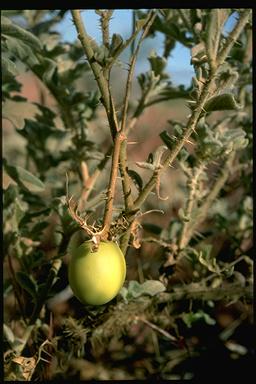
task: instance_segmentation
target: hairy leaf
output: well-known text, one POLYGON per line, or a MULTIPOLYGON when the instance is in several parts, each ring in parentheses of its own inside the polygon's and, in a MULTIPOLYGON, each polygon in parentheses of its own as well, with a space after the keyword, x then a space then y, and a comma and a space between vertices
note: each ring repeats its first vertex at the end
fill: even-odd
POLYGON ((143 181, 141 177, 136 171, 130 169, 129 168, 127 172, 129 176, 130 176, 138 190, 141 191, 143 187, 143 181))
POLYGON ((27 102, 20 101, 16 101, 9 99, 8 98, 3 105, 2 113, 4 118, 12 122, 12 123, 16 128, 20 129, 24 128, 25 123, 25 119, 28 119, 36 121, 35 116, 40 113, 40 111, 37 105, 26 101, 27 102))
POLYGON ((1 17, 1 33, 7 36, 11 36, 15 38, 16 39, 23 41, 26 45, 30 46, 33 50, 39 51, 43 48, 42 47, 40 40, 34 35, 28 31, 14 23, 9 19, 5 17, 1 17))
POLYGON ((160 137, 169 149, 172 150, 173 148, 173 146, 174 142, 172 138, 166 130, 162 131, 159 135, 160 137))
POLYGON ((233 95, 231 94, 226 93, 220 95, 211 97, 206 103, 203 109, 207 112, 217 111, 228 110, 236 110, 242 107, 236 102, 236 101, 233 95))
POLYGON ((16 279, 20 286, 25 290, 31 295, 33 299, 35 299, 37 294, 37 285, 33 278, 27 274, 21 271, 17 271, 19 272, 16 272, 16 279))
POLYGON ((7 164, 6 160, 4 159, 3 163, 6 171, 11 178, 22 188, 26 190, 28 190, 32 192, 42 192, 45 188, 45 186, 43 182, 38 178, 29 172, 25 169, 19 166, 14 166, 7 164))

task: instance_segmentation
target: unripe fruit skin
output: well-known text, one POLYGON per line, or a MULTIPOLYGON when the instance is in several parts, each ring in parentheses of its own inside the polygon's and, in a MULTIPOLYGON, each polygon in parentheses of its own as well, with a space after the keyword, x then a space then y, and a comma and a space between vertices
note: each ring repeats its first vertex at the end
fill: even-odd
POLYGON ((116 243, 112 242, 100 242, 97 252, 92 252, 93 243, 90 241, 86 241, 77 248, 72 251, 71 259, 69 264, 68 271, 69 284, 75 296, 84 304, 97 305, 101 305, 106 303, 113 299, 119 292, 124 282, 126 274, 126 265, 124 255, 116 243))

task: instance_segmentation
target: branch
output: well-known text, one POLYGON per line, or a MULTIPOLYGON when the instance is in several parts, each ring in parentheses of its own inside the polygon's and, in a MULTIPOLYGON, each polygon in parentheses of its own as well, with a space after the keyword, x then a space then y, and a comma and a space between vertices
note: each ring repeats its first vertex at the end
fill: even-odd
POLYGON ((101 66, 95 61, 94 56, 94 52, 91 41, 92 41, 91 37, 87 34, 82 20, 81 15, 79 10, 71 10, 72 15, 73 19, 78 35, 78 37, 81 43, 89 63, 91 67, 93 72, 102 96, 102 100, 108 116, 110 112, 110 100, 107 80, 105 78, 101 66))
POLYGON ((127 39, 124 43, 114 54, 111 59, 107 64, 106 67, 107 69, 112 67, 116 60, 119 55, 133 42, 140 31, 145 27, 149 20, 151 16, 150 13, 143 24, 142 22, 139 26, 138 26, 136 31, 132 34, 130 38, 127 39))
MULTIPOLYGON (((190 188, 189 196, 186 203, 185 212, 185 216, 189 218, 190 217, 193 210, 193 208, 196 202, 196 194, 198 182, 198 180, 202 172, 204 171, 205 165, 204 163, 201 163, 197 169, 195 170, 195 174, 191 176, 191 180, 189 180, 188 185, 190 188)), ((182 228, 179 240, 179 247, 181 250, 184 246, 182 245, 187 243, 187 233, 191 224, 191 220, 188 221, 190 222, 184 221, 183 220, 182 227, 182 228)))
POLYGON ((104 72, 102 67, 97 63, 94 57, 94 52, 91 37, 87 34, 82 20, 81 15, 79 10, 71 10, 73 18, 77 31, 79 40, 80 40, 86 56, 93 72, 100 91, 101 92, 102 100, 103 105, 106 111, 107 116, 113 140, 118 130, 118 126, 115 109, 109 88, 108 77, 108 71, 106 65, 104 68, 104 72))
POLYGON ((222 169, 221 168, 221 173, 215 183, 212 187, 210 192, 203 203, 198 210, 197 214, 193 221, 192 225, 190 227, 187 231, 186 236, 180 240, 179 248, 182 249, 187 245, 196 229, 202 222, 207 216, 210 208, 213 202, 217 197, 221 189, 222 189, 228 178, 230 173, 232 163, 235 157, 236 152, 234 150, 227 159, 222 169))
POLYGON ((146 23, 144 24, 145 28, 139 40, 135 50, 131 58, 130 64, 130 68, 128 74, 126 85, 125 95, 123 105, 124 105, 122 115, 121 130, 123 130, 124 131, 126 123, 129 98, 134 70, 136 61, 140 47, 141 47, 142 42, 148 33, 149 30, 156 16, 156 12, 152 11, 148 15, 146 23))
MULTIPOLYGON (((156 16, 156 12, 155 14, 152 10, 149 15, 145 24, 145 29, 141 35, 135 50, 131 57, 129 70, 126 83, 125 96, 124 96, 122 116, 121 127, 121 131, 127 133, 126 127, 127 113, 129 100, 131 89, 133 75, 134 73, 135 65, 139 50, 141 46, 142 42, 146 36, 156 16)), ((127 142, 125 139, 122 143, 120 153, 120 171, 122 178, 122 183, 124 195, 125 205, 125 211, 128 213, 132 208, 133 203, 131 193, 130 183, 130 179, 127 170, 127 142)))
POLYGON ((180 288, 176 288, 174 292, 169 293, 165 292, 159 294, 156 298, 157 302, 160 303, 176 301, 187 299, 200 300, 204 300, 206 301, 211 300, 220 301, 218 300, 231 299, 245 297, 251 300, 253 297, 253 290, 252 286, 246 286, 246 287, 233 283, 224 284, 221 286, 216 288, 208 287, 202 288, 195 283, 192 283, 180 288))
MULTIPOLYGON (((170 151, 170 153, 166 159, 160 172, 162 172, 166 170, 168 166, 171 166, 173 162, 193 131, 195 130, 197 123, 203 110, 205 104, 214 86, 214 78, 216 72, 212 72, 210 78, 206 82, 200 96, 197 107, 193 111, 189 119, 186 130, 174 149, 170 151)), ((233 30, 230 34, 227 40, 226 44, 223 48, 218 57, 218 66, 223 63, 230 51, 233 45, 245 26, 248 21, 250 13, 250 10, 246 10, 241 16, 233 30)), ((134 209, 138 209, 144 202, 149 194, 156 185, 157 179, 155 175, 153 175, 144 188, 134 203, 134 209)))
MULTIPOLYGON (((173 162, 176 158, 182 148, 189 138, 192 133, 195 129, 202 112, 205 104, 208 99, 211 92, 212 86, 214 86, 214 77, 212 76, 205 84, 199 99, 197 107, 195 108, 190 116, 186 129, 183 135, 179 140, 174 148, 170 152, 166 159, 163 163, 162 168, 158 171, 158 175, 159 174, 166 170, 170 166, 171 166, 173 162)), ((157 181, 157 175, 154 173, 137 198, 134 203, 134 209, 139 209, 146 199, 149 194, 155 186, 157 181)))
POLYGON ((100 19, 102 34, 102 39, 103 45, 109 48, 109 22, 114 10, 110 10, 104 11, 100 10, 96 10, 96 13, 100 15, 100 19))
POLYGON ((107 201, 105 209, 103 225, 103 232, 101 236, 102 239, 106 239, 108 238, 109 230, 111 225, 113 206, 116 184, 118 172, 118 167, 120 150, 122 142, 126 139, 125 135, 121 132, 118 132, 115 137, 114 146, 110 176, 107 197, 107 201))
POLYGON ((218 55, 217 56, 217 66, 221 65, 225 60, 229 54, 234 44, 245 27, 249 19, 250 13, 251 15, 251 11, 251 9, 244 10, 244 12, 240 14, 240 17, 237 23, 227 38, 225 44, 218 55))

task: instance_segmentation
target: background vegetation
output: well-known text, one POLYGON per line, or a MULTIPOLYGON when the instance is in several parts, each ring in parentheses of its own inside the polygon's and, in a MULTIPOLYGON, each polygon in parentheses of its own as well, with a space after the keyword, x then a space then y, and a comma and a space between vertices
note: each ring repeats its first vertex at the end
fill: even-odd
POLYGON ((88 35, 81 16, 85 11, 58 11, 30 10, 1 12, 2 36, 3 153, 4 305, 4 380, 37 380, 74 379, 79 380, 166 379, 170 380, 221 377, 224 371, 232 378, 242 370, 249 375, 253 356, 252 319, 252 109, 252 42, 251 11, 247 9, 154 9, 146 11, 134 10, 131 22, 131 35, 126 39, 117 33, 109 34, 109 25, 116 12, 110 10, 96 10, 102 34, 102 42, 97 42, 88 35), (88 238, 88 228, 96 236, 117 241, 127 258, 127 279, 119 295, 108 304, 98 307, 84 306, 73 296, 68 286, 67 267, 70 257, 67 250, 71 240, 88 238), (189 48, 195 74, 189 87, 173 85, 166 67, 177 42, 189 48), (133 76, 137 58, 144 42, 159 32, 165 37, 161 56, 152 51, 148 59, 148 71, 133 76), (67 14, 72 18, 79 39, 74 43, 63 42, 56 28, 67 14), (233 29, 227 34, 223 29, 231 16, 235 18, 233 29), (78 216, 86 221, 86 233, 79 224, 78 216), (123 51, 127 53, 128 62, 121 60, 123 51))

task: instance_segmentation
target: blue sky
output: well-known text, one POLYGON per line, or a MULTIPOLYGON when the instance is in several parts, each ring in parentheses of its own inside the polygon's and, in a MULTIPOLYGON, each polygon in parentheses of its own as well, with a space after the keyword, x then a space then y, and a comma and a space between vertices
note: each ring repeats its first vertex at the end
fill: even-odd
MULTIPOLYGON (((171 80, 176 85, 183 84, 189 87, 191 79, 194 74, 193 68, 190 64, 190 50, 179 43, 176 43, 176 46, 172 52, 172 54, 168 61, 167 71, 171 74, 171 80)), ((131 24, 132 10, 115 10, 110 25, 110 34, 118 33, 124 37, 122 38, 127 38, 131 32, 131 24)), ((152 48, 161 56, 163 48, 163 34, 158 33, 154 39, 150 39, 151 41, 145 41, 145 50, 142 57, 139 58, 135 73, 137 74, 145 71, 149 69, 149 65, 147 58, 152 48)), ((87 32, 100 44, 101 42, 101 34, 99 24, 99 17, 94 10, 84 10, 82 14, 87 32)), ((62 35, 64 41, 73 42, 76 38, 77 34, 73 23, 71 19, 71 15, 68 11, 63 21, 59 25, 57 29, 62 35)), ((233 17, 227 22, 225 30, 229 31, 232 27, 236 18, 233 17)))

